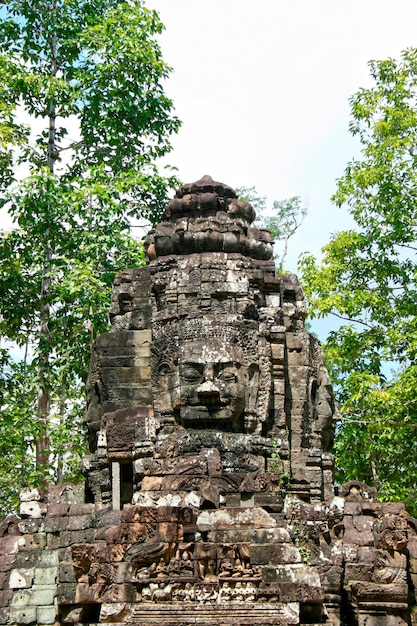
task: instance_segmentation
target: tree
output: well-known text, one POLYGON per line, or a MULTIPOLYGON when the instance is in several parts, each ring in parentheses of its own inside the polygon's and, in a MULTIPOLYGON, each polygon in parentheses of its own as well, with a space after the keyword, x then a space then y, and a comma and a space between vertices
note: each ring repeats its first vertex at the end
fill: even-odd
POLYGON ((282 242, 282 253, 277 257, 278 267, 278 271, 284 272, 284 265, 288 251, 288 244, 289 240, 301 226, 307 214, 307 208, 302 205, 301 198, 297 196, 278 201, 273 201, 272 209, 268 210, 266 196, 259 196, 255 187, 245 188, 245 187, 237 189, 238 196, 245 201, 249 202, 254 206, 257 217, 254 225, 270 230, 273 239, 277 242, 282 242))
POLYGON ((90 348, 95 336, 106 328, 109 293, 115 271, 144 261, 140 243, 130 236, 130 220, 143 217, 156 222, 176 181, 174 175, 162 176, 154 163, 171 149, 168 137, 179 128, 180 121, 172 114, 172 102, 164 93, 162 84, 171 69, 163 62, 156 38, 163 28, 156 12, 148 10, 142 2, 113 0, 51 0, 47 2, 12 0, 3 8, 0 23, 0 165, 0 201, 14 219, 16 228, 0 237, 0 329, 3 336, 26 349, 26 358, 20 366, 3 360, 1 410, 15 420, 19 389, 25 389, 25 401, 19 405, 35 424, 29 437, 19 445, 21 459, 35 441, 36 461, 31 482, 62 478, 70 459, 63 452, 70 436, 74 416, 85 382, 90 348), (13 373, 18 382, 15 398, 10 378, 13 373))
POLYGON ((415 448, 417 441, 417 395, 415 383, 417 372, 417 291, 415 285, 417 266, 417 49, 403 51, 400 60, 371 61, 369 65, 374 87, 359 90, 350 100, 352 117, 349 131, 360 139, 362 158, 352 160, 339 180, 333 200, 337 207, 347 206, 357 228, 335 234, 323 249, 323 257, 320 264, 308 253, 299 262, 312 316, 336 315, 343 323, 338 330, 330 333, 325 344, 325 351, 338 392, 343 418, 336 444, 340 479, 361 479, 378 486, 380 498, 405 500, 411 511, 416 511, 415 448))

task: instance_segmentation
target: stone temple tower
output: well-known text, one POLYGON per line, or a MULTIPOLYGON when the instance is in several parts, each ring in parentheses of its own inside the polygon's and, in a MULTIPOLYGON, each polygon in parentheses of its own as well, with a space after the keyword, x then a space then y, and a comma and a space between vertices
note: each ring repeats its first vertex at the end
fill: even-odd
POLYGON ((112 498, 136 503, 153 503, 172 489, 172 473, 184 504, 190 491, 204 501, 201 486, 215 493, 213 507, 228 503, 245 491, 259 506, 275 506, 281 483, 271 487, 271 477, 278 474, 288 482, 291 490, 307 501, 320 501, 333 495, 333 458, 329 452, 333 438, 335 412, 332 391, 318 340, 304 332, 305 302, 296 277, 290 274, 276 275, 270 231, 251 227, 255 214, 250 204, 239 201, 231 188, 205 177, 198 182, 181 188, 168 206, 161 222, 145 239, 148 266, 123 272, 115 282, 110 313, 113 330, 97 340, 92 359, 87 417, 92 455, 88 460, 87 481, 96 502, 109 503, 112 498), (205 472, 194 474, 198 456, 214 455, 220 471, 215 479, 205 472), (268 481, 270 489, 242 488, 241 475, 253 477, 268 481), (158 449, 158 468, 152 481, 145 479, 145 464, 158 449), (178 461, 187 479, 178 482, 178 461))
POLYGON ((147 266, 123 271, 115 280, 110 311, 111 331, 99 337, 92 352, 86 419, 91 453, 84 460, 85 488, 81 491, 69 485, 52 488, 49 494, 23 493, 21 519, 6 519, 0 528, 0 549, 4 554, 3 624, 91 624, 248 626, 310 624, 393 626, 412 624, 417 550, 416 522, 407 515, 402 504, 378 504, 374 490, 360 483, 348 483, 335 491, 331 450, 336 418, 333 394, 319 342, 304 330, 305 301, 296 276, 289 274, 276 275, 270 231, 253 227, 254 211, 250 204, 239 200, 232 189, 207 177, 180 188, 166 209, 161 222, 145 239, 147 266))

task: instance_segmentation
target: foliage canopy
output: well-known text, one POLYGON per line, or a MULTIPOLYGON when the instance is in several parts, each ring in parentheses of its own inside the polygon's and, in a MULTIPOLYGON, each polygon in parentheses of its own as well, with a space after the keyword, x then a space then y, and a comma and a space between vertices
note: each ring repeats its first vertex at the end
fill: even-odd
POLYGON ((256 214, 256 218, 255 225, 261 228, 265 228, 269 230, 275 242, 281 242, 282 249, 280 254, 276 256, 279 272, 285 272, 284 265, 287 257, 289 240, 301 226, 307 214, 307 208, 303 205, 300 197, 296 196, 281 200, 274 200, 270 209, 267 208, 267 196, 259 196, 255 187, 244 187, 237 189, 238 196, 245 201, 250 202, 255 210, 256 214))
POLYGON ((117 270, 144 262, 140 242, 130 235, 130 221, 145 218, 156 222, 177 179, 171 173, 160 175, 155 160, 170 152, 170 135, 178 130, 180 123, 172 112, 172 101, 164 94, 163 83, 171 70, 162 59, 157 37, 163 27, 156 12, 147 9, 142 1, 98 0, 55 0, 27 2, 12 0, 0 12, 0 204, 11 214, 16 228, 0 234, 0 330, 3 337, 21 347, 25 356, 16 364, 3 349, 1 379, 2 455, 11 473, 3 485, 3 513, 15 506, 17 487, 75 475, 73 453, 80 454, 79 432, 84 401, 83 386, 86 379, 91 344, 97 334, 106 330, 110 287, 117 270), (20 424, 21 436, 15 435, 20 424))
POLYGON ((304 254, 300 261, 303 284, 310 303, 312 315, 318 318, 332 313, 342 320, 342 327, 328 335, 325 350, 338 391, 343 417, 336 445, 340 480, 361 479, 378 487, 381 499, 405 500, 411 512, 416 512, 417 482, 415 472, 415 447, 417 443, 417 395, 415 381, 417 374, 417 291, 415 285, 417 270, 417 49, 403 51, 400 60, 371 61, 369 65, 374 84, 371 88, 361 89, 351 98, 351 115, 350 132, 359 139, 362 147, 361 158, 352 160, 339 180, 333 201, 337 207, 347 206, 356 223, 355 229, 336 233, 324 248, 320 264, 311 254, 304 254))

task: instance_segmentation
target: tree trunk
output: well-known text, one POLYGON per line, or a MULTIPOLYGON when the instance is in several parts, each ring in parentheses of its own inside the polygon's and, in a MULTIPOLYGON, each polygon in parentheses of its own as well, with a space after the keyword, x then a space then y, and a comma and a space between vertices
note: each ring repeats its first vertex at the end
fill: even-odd
MULTIPOLYGON (((53 256, 53 251, 49 243, 49 228, 45 233, 46 246, 44 253, 44 266, 42 272, 40 300, 40 326, 39 349, 39 366, 38 370, 40 385, 37 397, 37 413, 39 432, 36 442, 36 465, 43 483, 46 483, 49 463, 49 438, 48 434, 49 428, 50 399, 49 378, 51 345, 50 341, 48 323, 50 315, 50 307, 49 303, 51 280, 51 263, 53 256)), ((50 99, 48 116, 49 120, 48 129, 48 142, 46 160, 50 173, 54 174, 54 164, 56 157, 56 106, 53 98, 50 99)), ((57 45, 56 32, 51 37, 51 76, 55 77, 57 73, 56 49, 57 45)))
MULTIPOLYGON (((65 379, 65 374, 61 383, 60 409, 59 407, 60 424, 62 425, 64 421, 65 417, 65 405, 67 390, 65 379)), ((57 484, 61 484, 63 480, 63 472, 64 460, 62 452, 60 448, 57 459, 57 463, 56 480, 57 484)))
POLYGON ((49 442, 48 431, 50 404, 49 377, 49 357, 51 348, 50 345, 48 321, 50 313, 50 308, 48 298, 50 291, 50 266, 52 258, 52 250, 48 247, 45 252, 45 263, 42 274, 40 301, 40 323, 39 354, 39 363, 38 372, 40 383, 37 399, 38 436, 36 442, 36 466, 42 478, 42 482, 45 483, 49 462, 49 442))

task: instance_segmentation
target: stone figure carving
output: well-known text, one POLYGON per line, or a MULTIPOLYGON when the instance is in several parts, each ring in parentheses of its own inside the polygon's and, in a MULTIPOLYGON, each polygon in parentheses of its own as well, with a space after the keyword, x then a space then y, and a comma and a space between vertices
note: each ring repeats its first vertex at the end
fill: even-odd
POLYGON ((157 404, 164 407, 160 409, 167 417, 169 408, 176 423, 187 428, 205 428, 233 432, 252 432, 261 429, 261 424, 265 417, 260 419, 257 404, 259 388, 259 356, 255 343, 256 339, 250 331, 242 326, 243 319, 234 321, 231 316, 215 316, 211 317, 207 315, 203 318, 182 320, 178 323, 170 323, 163 326, 160 332, 156 332, 153 348, 153 381, 155 397, 159 399, 157 404), (172 358, 169 362, 166 357, 167 346, 172 358))

